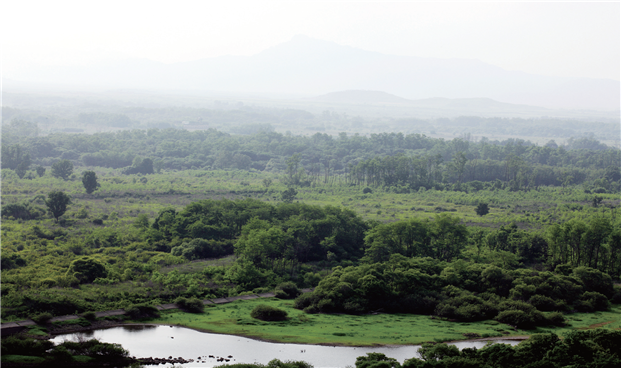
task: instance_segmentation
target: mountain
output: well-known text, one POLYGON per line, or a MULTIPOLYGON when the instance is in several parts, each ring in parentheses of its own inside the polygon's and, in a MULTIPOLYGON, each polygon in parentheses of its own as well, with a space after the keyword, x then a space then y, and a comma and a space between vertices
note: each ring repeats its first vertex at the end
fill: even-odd
POLYGON ((354 90, 349 90, 343 91, 334 92, 311 98, 307 100, 320 102, 331 103, 360 104, 397 104, 408 105, 414 102, 414 101, 399 97, 395 95, 380 91, 354 90))
POLYGON ((562 111, 527 105, 522 105, 500 102, 487 98, 463 98, 459 99, 439 98, 431 98, 415 100, 411 100, 381 91, 348 90, 330 93, 306 99, 306 101, 326 103, 338 106, 341 110, 346 106, 372 106, 376 108, 381 107, 407 109, 412 113, 419 116, 431 116, 488 115, 511 116, 556 116, 563 117, 571 111, 562 111))
POLYGON ((465 59, 446 59, 388 55, 341 45, 304 36, 296 36, 290 40, 251 56, 225 56, 180 63, 166 64, 145 60, 129 60, 86 67, 51 67, 41 71, 34 71, 6 77, 18 80, 125 88, 138 88, 266 93, 298 93, 317 95, 327 91, 357 90, 384 91, 409 99, 425 99, 431 97, 443 97, 451 99, 484 97, 503 102, 552 108, 575 109, 620 110, 620 83, 616 80, 541 76, 517 71, 509 71, 477 60, 465 59))

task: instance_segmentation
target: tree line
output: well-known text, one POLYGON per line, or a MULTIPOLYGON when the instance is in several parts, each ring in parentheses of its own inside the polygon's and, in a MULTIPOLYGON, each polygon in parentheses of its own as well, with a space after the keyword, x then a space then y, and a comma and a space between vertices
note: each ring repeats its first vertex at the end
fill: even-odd
POLYGON ((420 187, 431 188, 439 183, 486 182, 498 180, 513 183, 514 188, 527 189, 541 185, 559 185, 579 184, 589 180, 610 191, 617 191, 621 174, 619 170, 619 150, 590 143, 579 145, 582 141, 574 140, 565 146, 549 143, 542 147, 520 140, 470 142, 460 138, 449 140, 431 138, 420 134, 385 133, 366 136, 341 134, 337 137, 319 133, 302 137, 262 131, 251 135, 233 136, 213 129, 192 132, 175 129, 149 129, 87 135, 59 133, 41 137, 21 137, 18 142, 4 144, 2 150, 2 167, 19 171, 22 177, 31 165, 50 166, 62 160, 89 167, 125 168, 126 174, 145 173, 162 169, 236 169, 282 172, 287 171, 290 156, 299 155, 298 166, 306 180, 326 182, 330 176, 343 175, 353 182, 389 186, 401 185, 417 191, 420 187))

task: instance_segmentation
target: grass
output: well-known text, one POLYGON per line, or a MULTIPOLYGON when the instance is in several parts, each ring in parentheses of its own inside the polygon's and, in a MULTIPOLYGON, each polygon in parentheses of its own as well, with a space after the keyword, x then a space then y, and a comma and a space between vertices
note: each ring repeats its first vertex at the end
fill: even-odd
POLYGON ((277 342, 319 344, 335 344, 351 346, 394 345, 409 345, 432 341, 466 340, 474 334, 484 337, 527 335, 543 332, 553 332, 561 335, 565 331, 585 329, 600 324, 602 328, 613 329, 621 327, 621 305, 615 305, 609 312, 585 313, 576 313, 567 315, 569 325, 562 328, 540 328, 533 330, 514 330, 510 326, 491 320, 471 323, 442 321, 425 315, 399 314, 383 314, 359 316, 342 314, 308 314, 293 308, 293 301, 270 298, 262 298, 224 304, 205 308, 204 314, 190 314, 175 310, 163 312, 161 317, 149 322, 156 324, 164 324, 184 326, 202 331, 243 336, 277 342), (256 320, 250 317, 251 310, 258 304, 266 304, 285 310, 288 314, 289 320, 284 322, 268 322, 256 320))
POLYGON ((49 335, 47 329, 47 328, 40 326, 34 325, 32 326, 26 326, 29 335, 42 336, 47 336, 49 335))

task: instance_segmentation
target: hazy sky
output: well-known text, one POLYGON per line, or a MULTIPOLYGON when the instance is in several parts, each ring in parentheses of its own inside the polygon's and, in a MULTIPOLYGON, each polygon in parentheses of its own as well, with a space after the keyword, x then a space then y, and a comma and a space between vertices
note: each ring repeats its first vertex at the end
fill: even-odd
POLYGON ((329 2, 213 1, 125 1, 0 0, 0 26, 4 76, 9 77, 13 69, 41 65, 86 63, 102 59, 145 58, 168 63, 225 55, 250 55, 288 40, 298 33, 363 49, 390 54, 428 57, 477 59, 508 69, 548 75, 620 79, 620 2, 450 2, 366 1, 329 2))

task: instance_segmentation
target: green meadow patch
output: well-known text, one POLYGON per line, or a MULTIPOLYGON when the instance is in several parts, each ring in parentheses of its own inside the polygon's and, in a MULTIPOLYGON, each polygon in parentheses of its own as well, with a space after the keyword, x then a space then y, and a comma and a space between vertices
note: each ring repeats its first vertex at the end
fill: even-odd
POLYGON ((450 322, 432 318, 425 315, 403 314, 380 314, 359 316, 343 314, 308 314, 292 308, 293 301, 270 298, 261 298, 234 302, 205 308, 205 312, 201 314, 192 314, 174 310, 163 312, 161 317, 150 321, 155 324, 166 324, 183 326, 202 331, 243 336, 277 342, 319 344, 335 344, 352 346, 393 345, 407 345, 433 341, 467 340, 471 338, 528 335, 535 333, 547 332, 562 333, 569 330, 578 330, 595 326, 611 329, 621 327, 621 305, 615 305, 609 312, 585 313, 578 313, 567 315, 569 325, 562 328, 539 328, 532 330, 515 330, 510 326, 493 321, 469 322, 450 322), (281 322, 262 321, 251 318, 250 313, 258 304, 264 304, 281 309, 287 312, 289 320, 281 322))

